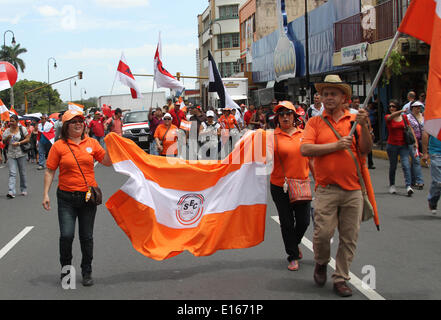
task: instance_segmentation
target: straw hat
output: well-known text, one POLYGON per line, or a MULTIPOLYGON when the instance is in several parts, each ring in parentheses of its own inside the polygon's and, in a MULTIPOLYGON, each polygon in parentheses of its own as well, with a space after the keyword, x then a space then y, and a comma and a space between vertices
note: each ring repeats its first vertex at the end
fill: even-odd
POLYGON ((338 75, 327 75, 324 80, 324 82, 315 84, 315 87, 319 94, 322 94, 323 89, 326 88, 330 87, 340 89, 346 96, 349 100, 352 95, 352 90, 350 86, 346 83, 344 83, 338 75))

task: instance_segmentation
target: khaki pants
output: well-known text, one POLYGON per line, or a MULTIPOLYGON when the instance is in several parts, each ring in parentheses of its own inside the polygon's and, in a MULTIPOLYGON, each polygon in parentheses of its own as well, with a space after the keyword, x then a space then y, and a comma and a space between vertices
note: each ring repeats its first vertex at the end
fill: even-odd
POLYGON ((318 186, 315 194, 314 207, 314 219, 315 225, 314 229, 313 244, 315 259, 317 263, 323 265, 329 263, 330 259, 330 241, 334 234, 336 228, 338 228, 339 236, 339 244, 336 259, 336 270, 333 276, 334 283, 350 279, 349 274, 349 269, 355 253, 359 230, 361 221, 363 206, 363 199, 361 190, 351 191, 344 190, 335 185, 329 185, 325 187, 318 186))

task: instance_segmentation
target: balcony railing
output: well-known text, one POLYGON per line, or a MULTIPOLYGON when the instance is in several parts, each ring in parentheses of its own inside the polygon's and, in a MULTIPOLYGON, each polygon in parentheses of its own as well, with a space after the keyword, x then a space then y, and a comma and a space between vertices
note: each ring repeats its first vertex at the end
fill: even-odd
POLYGON ((353 45, 364 42, 372 43, 393 38, 401 20, 407 8, 408 0, 390 0, 374 7, 368 11, 360 13, 337 22, 334 25, 334 42, 335 52, 340 51, 342 47, 353 45))

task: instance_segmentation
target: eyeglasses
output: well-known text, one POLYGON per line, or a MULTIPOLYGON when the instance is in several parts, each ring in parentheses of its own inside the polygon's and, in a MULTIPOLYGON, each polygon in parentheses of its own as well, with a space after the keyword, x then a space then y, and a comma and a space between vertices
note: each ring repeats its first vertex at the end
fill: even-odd
POLYGON ((77 123, 83 124, 84 122, 84 120, 80 119, 75 119, 77 120, 72 120, 68 123, 71 124, 79 124, 77 123))
POLYGON ((290 111, 285 111, 277 112, 277 115, 282 116, 282 117, 286 115, 290 115, 294 113, 294 111, 292 110, 288 110, 290 111))

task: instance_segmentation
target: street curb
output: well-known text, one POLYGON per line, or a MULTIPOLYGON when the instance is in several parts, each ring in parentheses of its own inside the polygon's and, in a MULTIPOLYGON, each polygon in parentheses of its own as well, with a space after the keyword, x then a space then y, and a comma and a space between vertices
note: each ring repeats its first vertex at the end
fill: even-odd
MULTIPOLYGON (((382 150, 381 150, 376 149, 372 150, 373 157, 382 159, 387 160, 389 159, 386 151, 382 150)), ((428 168, 428 166, 425 162, 421 161, 421 166, 427 168, 428 168)), ((428 160, 429 165, 430 164, 430 160, 428 160)))

